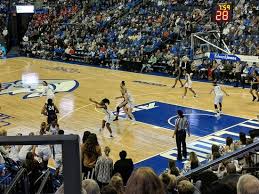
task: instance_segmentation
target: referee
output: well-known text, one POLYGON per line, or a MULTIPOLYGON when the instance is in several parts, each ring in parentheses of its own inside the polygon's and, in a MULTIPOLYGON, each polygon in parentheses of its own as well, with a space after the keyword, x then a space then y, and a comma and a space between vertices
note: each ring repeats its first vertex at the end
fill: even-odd
POLYGON ((182 160, 182 156, 185 158, 187 158, 186 139, 186 132, 188 132, 188 136, 190 136, 189 123, 186 117, 184 117, 183 112, 184 111, 178 110, 177 112, 178 116, 175 122, 175 128, 174 133, 172 137, 174 138, 176 135, 177 152, 178 150, 177 160, 182 160), (182 153, 181 150, 181 145, 183 148, 182 153))

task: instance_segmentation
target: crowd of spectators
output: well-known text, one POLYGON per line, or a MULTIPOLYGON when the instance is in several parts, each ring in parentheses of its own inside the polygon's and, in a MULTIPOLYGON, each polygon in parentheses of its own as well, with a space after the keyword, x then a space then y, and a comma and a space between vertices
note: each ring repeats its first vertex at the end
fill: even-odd
MULTIPOLYGON (((242 194, 248 191, 255 194, 259 191, 257 189, 253 190, 259 183, 257 178, 248 174, 247 167, 251 166, 251 163, 256 163, 256 157, 252 154, 245 154, 241 158, 224 161, 218 165, 211 167, 211 169, 200 173, 192 177, 192 181, 184 176, 185 173, 200 166, 201 165, 195 152, 191 152, 187 161, 183 169, 177 168, 175 161, 169 159, 169 169, 164 172, 160 175, 156 175, 152 169, 144 167, 145 168, 134 169, 132 160, 126 158, 127 154, 124 150, 120 152, 120 159, 113 166, 113 161, 109 156, 111 149, 105 146, 103 154, 96 135, 87 131, 83 134, 81 150, 84 179, 82 183, 83 187, 83 191, 103 194, 110 193, 118 194, 149 193, 159 194, 166 193, 182 194, 186 193, 195 194, 208 194, 215 193, 242 194), (250 186, 247 181, 252 182, 250 186)), ((239 140, 235 141, 230 137, 226 137, 226 145, 219 146, 213 144, 211 153, 208 157, 209 161, 219 158, 224 155, 244 147, 256 140, 252 135, 251 138, 247 138, 246 134, 240 132, 239 140)), ((63 185, 56 193, 62 193, 63 185)))
MULTIPOLYGON (((185 163, 183 169, 179 169, 174 160, 169 160, 167 169, 158 176, 151 168, 145 167, 134 169, 133 159, 127 158, 127 152, 123 150, 119 153, 120 160, 114 162, 110 155, 112 151, 108 146, 103 147, 99 144, 97 134, 85 131, 82 138, 81 149, 82 163, 82 193, 103 194, 144 194, 148 193, 159 194, 212 194, 216 193, 229 194, 258 194, 259 180, 255 177, 257 176, 255 167, 258 162, 256 155, 252 152, 242 154, 235 158, 225 160, 209 169, 193 175, 188 179, 184 174, 202 165, 199 160, 195 152, 189 152, 189 158, 185 163)), ((64 186, 62 185, 62 150, 61 145, 40 145, 36 146, 28 145, 23 146, 0 146, 0 190, 4 180, 11 182, 14 176, 14 166, 26 168, 30 182, 33 183, 49 168, 50 160, 54 160, 55 166, 52 178, 50 184, 53 187, 48 186, 48 192, 56 192, 56 194, 60 194, 64 193, 64 186), (61 186, 54 184, 58 180, 61 186)), ((226 137, 226 145, 212 145, 211 152, 208 156, 208 162, 217 159, 229 153, 240 149, 258 140, 255 136, 250 133, 251 138, 241 131, 239 135, 239 140, 234 141, 231 137, 226 137)), ((64 133, 54 121, 50 126, 43 122, 40 127, 38 135, 63 135, 64 133)), ((37 184, 30 188, 30 192, 34 194, 37 184)), ((6 136, 7 132, 1 129, 0 136, 6 136)), ((28 135, 34 135, 33 132, 28 135)), ((23 134, 16 134, 20 136, 23 134)))
MULTIPOLYGON (((210 20, 210 12, 213 1, 144 1, 139 4, 132 4, 136 1, 118 1, 114 2, 99 4, 90 8, 86 2, 81 9, 76 9, 77 15, 73 12, 65 11, 65 17, 61 8, 51 8, 48 14, 35 14, 26 34, 25 35, 22 50, 25 55, 50 59, 56 59, 82 61, 88 63, 108 66, 114 69, 121 68, 134 71, 162 71, 167 73, 174 74, 181 61, 182 56, 187 56, 191 59, 190 38, 191 33, 200 32, 207 32, 213 30, 218 30, 218 26, 210 20), (49 22, 50 18, 55 21, 49 22)), ((234 12, 234 20, 227 25, 223 30, 224 39, 231 52, 236 54, 259 55, 258 40, 259 42, 259 34, 258 29, 252 27, 258 25, 259 20, 258 15, 259 8, 256 1, 240 1, 236 6, 234 12), (243 6, 245 11, 241 11, 243 6)), ((211 61, 205 58, 193 61, 192 69, 195 73, 197 79, 210 79, 212 71, 222 72, 219 81, 226 82, 234 80, 236 64, 229 61, 211 61)), ((207 52, 206 47, 201 47, 195 49, 195 54, 202 54, 207 52)), ((242 72, 248 64, 241 62, 242 72)))
POLYGON ((4 1, 0 1, 0 48, 2 44, 2 46, 6 46, 7 37, 8 33, 7 27, 8 25, 8 15, 9 5, 9 1, 7 0, 2 0, 4 1))

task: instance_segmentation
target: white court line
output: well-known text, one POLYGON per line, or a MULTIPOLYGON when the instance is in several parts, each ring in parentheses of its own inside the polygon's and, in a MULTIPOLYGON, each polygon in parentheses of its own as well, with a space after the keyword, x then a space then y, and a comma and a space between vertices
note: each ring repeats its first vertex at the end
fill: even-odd
MULTIPOLYGON (((189 143, 187 145, 190 143, 192 144, 197 142, 195 141, 198 141, 209 136, 216 134, 220 132, 226 131, 226 130, 234 127, 239 125, 240 124, 247 122, 249 120, 245 120, 247 121, 244 121, 240 123, 234 125, 223 129, 219 131, 213 133, 203 137, 201 137, 191 142, 187 142, 189 143)), ((155 154, 151 156, 137 162, 134 164, 137 164, 144 161, 149 159, 160 155, 164 153, 168 152, 173 149, 176 147, 174 147, 169 149, 168 150, 161 152, 157 154, 155 154)), ((248 119, 251 120, 253 119, 248 119)))
POLYGON ((256 121, 250 120, 252 121, 248 121, 248 123, 251 123, 259 125, 259 122, 257 121, 256 121))
MULTIPOLYGON (((173 104, 173 105, 182 107, 191 109, 195 109, 208 112, 212 112, 215 113, 214 110, 207 110, 195 107, 183 105, 177 104, 173 104)), ((244 119, 246 119, 250 121, 250 120, 254 120, 253 119, 239 116, 232 115, 224 113, 222 115, 230 116, 239 118, 244 119)), ((160 100, 158 101, 166 104, 170 104, 168 102, 164 102, 163 100, 160 100)), ((155 102, 154 100, 153 102, 155 102)))
POLYGON ((194 145, 202 145, 203 142, 197 142, 197 144, 192 145, 188 145, 187 148, 192 149, 192 151, 198 150, 209 154, 210 152, 211 154, 211 149, 210 151, 211 147, 211 144, 208 145, 210 145, 209 149, 201 148, 194 145))
POLYGON ((57 120, 60 121, 64 119, 64 118, 70 115, 70 114, 75 112, 86 107, 93 105, 92 103, 88 104, 87 104, 76 109, 67 113, 57 120))
POLYGON ((259 129, 259 126, 249 125, 243 123, 239 125, 241 126, 253 129, 259 129))

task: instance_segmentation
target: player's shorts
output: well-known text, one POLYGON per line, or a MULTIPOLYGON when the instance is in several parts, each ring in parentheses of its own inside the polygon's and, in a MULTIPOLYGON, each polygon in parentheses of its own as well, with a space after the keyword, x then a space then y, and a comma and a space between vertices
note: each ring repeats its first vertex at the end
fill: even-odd
POLYGON ((53 115, 49 115, 47 118, 47 123, 50 124, 54 121, 58 120, 57 119, 57 115, 55 114, 51 114, 53 115))
POLYGON ((126 106, 128 108, 130 108, 132 109, 136 106, 132 103, 134 102, 128 102, 126 106))
POLYGON ((258 84, 254 84, 250 87, 253 89, 258 91, 259 87, 258 89, 258 84))
POLYGON ((109 114, 111 115, 106 115, 103 120, 107 122, 105 123, 107 123, 111 124, 115 118, 115 115, 113 114, 109 114))
POLYGON ((184 87, 187 88, 192 88, 192 83, 191 82, 187 83, 189 82, 185 83, 184 87))
POLYGON ((214 104, 218 104, 223 102, 223 95, 216 95, 214 99, 214 104))

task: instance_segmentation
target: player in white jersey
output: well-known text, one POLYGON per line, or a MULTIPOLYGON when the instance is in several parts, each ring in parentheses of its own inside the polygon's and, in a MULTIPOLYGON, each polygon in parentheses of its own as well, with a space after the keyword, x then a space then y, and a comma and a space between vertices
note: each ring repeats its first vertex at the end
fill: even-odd
POLYGON ((134 103, 133 99, 131 95, 127 90, 126 86, 125 81, 122 81, 120 85, 121 96, 115 98, 118 99, 122 98, 124 99, 123 102, 121 102, 117 107, 116 109, 117 113, 116 111, 116 116, 115 120, 119 120, 118 119, 120 108, 123 108, 124 111, 128 117, 129 118, 134 121, 135 121, 135 118, 132 112, 134 107, 134 103))
POLYGON ((55 93, 54 89, 51 88, 49 84, 45 81, 43 81, 43 90, 41 96, 41 98, 44 94, 45 95, 47 96, 47 100, 50 99, 54 100, 55 94, 55 93))
POLYGON ((213 83, 214 88, 210 91, 210 95, 213 91, 215 95, 214 100, 214 105, 217 116, 221 116, 220 115, 222 112, 222 105, 224 93, 225 93, 226 96, 230 96, 229 95, 220 85, 218 85, 216 81, 214 82, 213 83), (218 108, 219 105, 219 110, 218 108))
POLYGON ((186 80, 184 84, 184 93, 183 98, 185 98, 187 93, 188 88, 194 95, 195 98, 197 96, 196 92, 192 89, 192 83, 191 76, 192 74, 187 72, 185 69, 184 73, 185 71, 185 80, 186 80))
POLYGON ((112 132, 112 130, 110 126, 113 120, 114 120, 114 116, 113 112, 109 110, 108 106, 110 103, 109 99, 106 98, 101 101, 100 103, 96 101, 91 98, 89 100, 94 103, 96 104, 96 108, 98 108, 102 109, 105 115, 105 116, 102 122, 102 126, 101 130, 102 130, 106 127, 110 133, 110 137, 113 137, 112 132))
POLYGON ((126 90, 125 89, 125 93, 120 97, 118 97, 115 99, 124 98, 124 101, 128 103, 124 106, 123 105, 123 109, 129 119, 130 119, 134 122, 135 122, 135 118, 132 112, 134 108, 134 102, 133 98, 130 93, 126 90))

